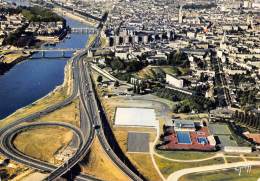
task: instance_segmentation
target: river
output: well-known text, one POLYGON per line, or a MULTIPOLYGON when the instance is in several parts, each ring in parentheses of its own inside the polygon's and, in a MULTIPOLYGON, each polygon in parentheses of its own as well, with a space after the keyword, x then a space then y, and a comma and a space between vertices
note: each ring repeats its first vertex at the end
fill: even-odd
MULTIPOLYGON (((62 59, 52 58, 45 59, 47 58, 33 59, 29 58, 16 65, 3 75, 0 76, 0 119, 2 119, 16 111, 16 110, 32 103, 41 98, 53 90, 57 86, 63 83, 64 77, 64 68, 69 58, 62 59)), ((88 34, 73 33, 68 35, 72 38, 66 38, 57 44, 54 48, 83 48, 87 42, 88 38, 88 34)), ((87 25, 75 20, 65 17, 67 21, 67 25, 71 27, 86 27, 87 25)), ((45 56, 51 57, 55 57, 56 53, 52 52, 48 52, 45 56)), ((32 56, 35 57, 39 57, 40 53, 37 53, 32 56)))

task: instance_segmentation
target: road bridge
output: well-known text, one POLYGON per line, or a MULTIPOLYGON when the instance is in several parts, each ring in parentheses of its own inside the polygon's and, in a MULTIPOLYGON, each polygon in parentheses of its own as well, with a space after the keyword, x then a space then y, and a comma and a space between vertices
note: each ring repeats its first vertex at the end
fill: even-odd
POLYGON ((42 47, 44 48, 27 49, 15 49, 9 50, 5 53, 9 53, 11 52, 16 53, 23 51, 34 53, 39 53, 36 55, 30 56, 29 59, 49 58, 71 58, 74 52, 80 51, 84 49, 80 48, 57 48, 53 49, 49 48, 46 48, 42 47), (48 55, 48 53, 54 53, 54 55, 48 55))
POLYGON ((85 27, 87 28, 70 28, 70 31, 73 33, 80 33, 95 34, 97 32, 96 28, 91 28, 85 27))

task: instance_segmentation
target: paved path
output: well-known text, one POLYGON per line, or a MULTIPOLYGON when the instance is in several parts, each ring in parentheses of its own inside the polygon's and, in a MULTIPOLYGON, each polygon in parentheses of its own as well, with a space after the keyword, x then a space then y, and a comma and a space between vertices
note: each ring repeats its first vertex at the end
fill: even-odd
POLYGON ((149 151, 152 161, 153 164, 157 172, 163 181, 167 180, 165 178, 158 167, 158 166, 155 161, 154 156, 154 150, 156 143, 159 138, 160 132, 159 122, 158 121, 157 128, 157 134, 155 139, 154 142, 150 143, 149 146, 150 147, 149 151))
POLYGON ((220 170, 232 168, 244 166, 260 166, 260 161, 249 161, 245 162, 238 162, 234 163, 222 164, 206 166, 191 168, 183 169, 175 172, 170 175, 167 179, 167 181, 177 181, 183 176, 187 174, 202 172, 212 171, 216 170, 220 170))
POLYGON ((157 153, 158 152, 154 152, 154 156, 155 155, 161 158, 169 161, 178 162, 198 162, 205 161, 219 157, 223 157, 223 153, 217 153, 213 156, 201 159, 188 160, 184 160, 169 158, 157 153))

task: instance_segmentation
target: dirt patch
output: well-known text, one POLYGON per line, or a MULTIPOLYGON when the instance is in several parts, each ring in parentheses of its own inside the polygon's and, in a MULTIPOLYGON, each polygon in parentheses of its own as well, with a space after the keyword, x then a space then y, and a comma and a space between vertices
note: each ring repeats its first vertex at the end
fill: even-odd
POLYGON ((80 125, 80 120, 79 103, 79 99, 74 100, 72 103, 67 106, 62 108, 47 115, 40 118, 39 121, 43 121, 58 122, 65 122, 73 125, 79 127, 80 125))
POLYGON ((107 155, 101 146, 99 141, 96 137, 89 152, 89 153, 81 163, 82 170, 83 172, 103 180, 110 181, 120 180, 121 181, 128 181, 129 179, 122 171, 117 168, 107 155))
POLYGON ((67 128, 59 127, 40 127, 42 128, 37 128, 25 131, 17 135, 17 136, 14 141, 14 144, 17 149, 25 154, 40 160, 56 164, 57 162, 54 157, 54 156, 57 152, 59 150, 63 148, 68 145, 68 144, 71 140, 73 136, 73 132, 68 130, 67 128))

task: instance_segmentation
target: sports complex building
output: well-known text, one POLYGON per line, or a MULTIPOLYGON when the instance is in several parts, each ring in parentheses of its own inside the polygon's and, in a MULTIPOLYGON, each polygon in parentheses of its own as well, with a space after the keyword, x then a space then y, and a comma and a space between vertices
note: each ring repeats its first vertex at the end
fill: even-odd
POLYGON ((189 120, 173 120, 173 126, 168 127, 163 131, 165 132, 164 141, 165 144, 161 147, 162 149, 173 150, 189 150, 208 151, 215 150, 216 144, 216 142, 213 135, 210 135, 210 133, 208 127, 202 124, 204 123, 200 122, 196 122, 189 120))

